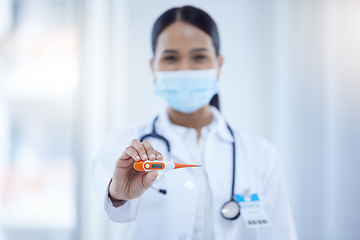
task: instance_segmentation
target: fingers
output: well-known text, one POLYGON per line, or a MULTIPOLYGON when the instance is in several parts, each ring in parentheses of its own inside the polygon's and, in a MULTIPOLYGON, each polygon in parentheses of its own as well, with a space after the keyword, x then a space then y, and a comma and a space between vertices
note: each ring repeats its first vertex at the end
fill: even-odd
MULTIPOLYGON (((133 139, 131 143, 131 147, 132 147, 137 151, 139 158, 141 158, 141 160, 162 160, 162 154, 154 149, 150 142, 145 140, 144 142, 140 143, 141 142, 137 139, 133 139)), ((134 160, 138 161, 139 159, 135 159, 134 157, 134 160)))
POLYGON ((139 161, 141 159, 138 153, 132 146, 128 146, 123 153, 123 156, 122 154, 121 158, 126 159, 129 157, 130 157, 136 161, 139 161))
POLYGON ((116 166, 121 168, 124 167, 128 167, 133 164, 133 160, 137 161, 141 160, 140 155, 139 157, 138 153, 133 147, 129 146, 124 150, 124 151, 116 163, 116 166))
POLYGON ((158 175, 158 172, 156 171, 152 171, 154 172, 149 172, 143 176, 142 183, 143 187, 146 189, 150 188, 156 179, 158 175))
POLYGON ((141 143, 138 139, 135 139, 131 141, 131 144, 124 151, 118 160, 114 172, 113 177, 113 181, 110 185, 111 190, 109 190, 114 198, 123 200, 132 199, 138 197, 151 187, 158 175, 158 171, 146 172, 137 172, 133 167, 134 161, 145 160, 163 160, 163 156, 159 151, 155 150, 149 141, 145 141, 141 143))
POLYGON ((143 145, 143 143, 142 145, 138 139, 133 139, 131 142, 131 146, 137 151, 139 155, 142 160, 149 160, 149 157, 146 150, 143 145))
POLYGON ((156 159, 155 152, 155 151, 150 142, 145 140, 146 141, 142 142, 143 147, 144 147, 148 157, 149 157, 150 160, 154 160, 156 159))
POLYGON ((145 141, 141 144, 139 140, 135 139, 131 141, 131 145, 126 148, 118 160, 116 166, 120 168, 127 167, 128 167, 133 164, 133 159, 134 161, 145 160, 163 160, 163 156, 162 155, 159 151, 155 150, 154 149, 149 141, 145 141))
POLYGON ((155 151, 155 155, 157 160, 163 160, 163 157, 161 153, 156 150, 155 151))

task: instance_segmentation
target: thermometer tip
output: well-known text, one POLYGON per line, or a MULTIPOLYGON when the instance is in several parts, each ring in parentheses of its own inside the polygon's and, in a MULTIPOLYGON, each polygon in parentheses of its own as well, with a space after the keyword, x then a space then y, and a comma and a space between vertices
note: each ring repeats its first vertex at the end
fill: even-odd
POLYGON ((203 165, 196 165, 196 167, 201 167, 203 165))

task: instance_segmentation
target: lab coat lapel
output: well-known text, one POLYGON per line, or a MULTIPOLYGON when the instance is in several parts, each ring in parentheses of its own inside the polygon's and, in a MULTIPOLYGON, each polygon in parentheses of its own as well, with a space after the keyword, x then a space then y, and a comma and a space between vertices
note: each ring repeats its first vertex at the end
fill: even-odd
MULTIPOLYGON (((233 239, 229 234, 228 230, 234 227, 238 228, 244 224, 241 217, 234 221, 227 220, 221 216, 220 212, 224 204, 233 198, 232 192, 233 170, 233 166, 232 143, 233 139, 227 127, 224 119, 220 119, 217 130, 208 138, 205 155, 207 163, 206 170, 212 194, 212 199, 213 207, 212 209, 214 221, 214 235, 226 239, 233 239)), ((235 149, 236 153, 235 160, 235 178, 234 195, 243 194, 248 189, 252 191, 254 183, 250 169, 246 152, 246 148, 243 143, 240 135, 234 132, 235 138, 235 149)), ((241 228, 246 231, 248 229, 241 228)))
MULTIPOLYGON (((227 126, 227 123, 221 114, 216 109, 212 108, 212 112, 218 123, 215 131, 208 137, 205 155, 209 181, 214 191, 221 192, 220 194, 225 197, 225 202, 230 200, 232 182, 233 172, 233 163, 232 146, 233 138, 227 126)), ((247 157, 245 146, 240 136, 234 131, 236 152, 235 167, 236 168, 235 175, 235 185, 234 194, 243 194, 248 189, 252 190, 253 181, 247 157)))
POLYGON ((235 195, 240 194, 246 194, 255 193, 257 190, 255 186, 255 181, 252 169, 250 166, 250 164, 248 156, 246 147, 241 136, 237 134, 236 139, 236 167, 235 186, 234 193, 235 195))

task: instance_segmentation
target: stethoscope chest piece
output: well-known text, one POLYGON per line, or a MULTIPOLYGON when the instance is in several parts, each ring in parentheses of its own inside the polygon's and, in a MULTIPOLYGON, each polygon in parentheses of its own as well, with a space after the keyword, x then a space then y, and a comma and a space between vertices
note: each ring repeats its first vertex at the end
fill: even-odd
POLYGON ((224 218, 229 220, 233 220, 237 219, 240 215, 240 206, 236 201, 232 200, 230 200, 223 205, 221 209, 221 214, 224 218))

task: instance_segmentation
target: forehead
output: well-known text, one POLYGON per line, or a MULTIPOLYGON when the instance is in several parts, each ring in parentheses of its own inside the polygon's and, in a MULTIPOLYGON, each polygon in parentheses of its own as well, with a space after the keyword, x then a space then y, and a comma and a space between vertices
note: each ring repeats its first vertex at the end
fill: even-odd
POLYGON ((209 48, 213 48, 212 41, 210 36, 200 29, 190 24, 181 21, 177 21, 166 28, 162 31, 157 40, 156 52, 161 51, 166 49, 189 50, 189 49, 205 47, 209 48))

